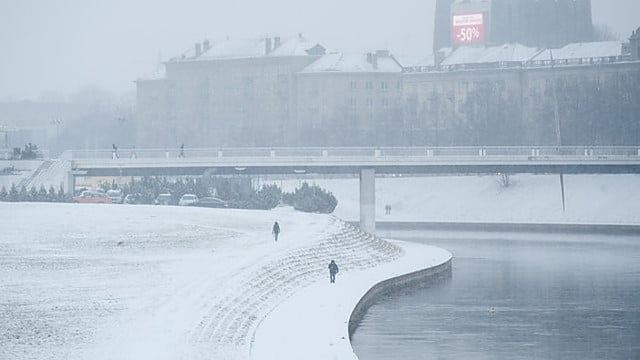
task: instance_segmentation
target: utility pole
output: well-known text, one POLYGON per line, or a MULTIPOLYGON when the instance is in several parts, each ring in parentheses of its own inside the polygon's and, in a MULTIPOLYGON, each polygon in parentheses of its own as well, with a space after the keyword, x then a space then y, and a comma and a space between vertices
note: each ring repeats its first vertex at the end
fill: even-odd
POLYGON ((559 149, 562 145, 561 129, 559 115, 559 107, 557 93, 557 78, 555 68, 555 62, 553 58, 553 54, 550 48, 551 67, 552 71, 553 85, 552 89, 553 97, 554 114, 555 124, 556 145, 559 149))
MULTIPOLYGON (((561 131, 559 115, 559 110, 557 94, 557 78, 555 68, 555 62, 554 62, 552 50, 550 49, 551 66, 552 70, 553 84, 553 97, 554 113, 556 132, 556 144, 559 154, 562 144, 561 131)), ((561 196, 563 212, 567 211, 566 210, 566 202, 565 195, 564 178, 563 173, 560 173, 561 196)))

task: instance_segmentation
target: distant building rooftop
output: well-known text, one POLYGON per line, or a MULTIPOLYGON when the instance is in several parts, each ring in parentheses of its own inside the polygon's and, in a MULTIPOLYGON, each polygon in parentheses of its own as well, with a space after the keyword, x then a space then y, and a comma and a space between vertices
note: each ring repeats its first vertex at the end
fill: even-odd
POLYGON ((465 64, 500 63, 507 62, 526 62, 532 59, 541 52, 539 49, 518 44, 506 44, 501 46, 481 47, 460 47, 454 50, 447 56, 443 60, 440 65, 447 66, 465 64))
POLYGON ((599 58, 618 57, 623 55, 622 50, 622 42, 618 41, 607 41, 603 42, 571 43, 559 49, 547 49, 536 56, 533 60, 536 61, 542 61, 551 60, 551 55, 553 55, 553 60, 567 60, 582 59, 599 58))
POLYGON ((314 62, 299 72, 303 74, 316 73, 401 73, 402 67, 395 58, 386 51, 376 51, 375 53, 361 54, 355 54, 335 53, 327 54, 314 62))
POLYGON ((164 64, 160 63, 157 67, 152 73, 142 76, 141 77, 136 80, 138 81, 144 81, 161 80, 166 78, 166 67, 164 64))
POLYGON ((201 61, 254 58, 300 56, 319 56, 324 55, 325 49, 322 45, 311 41, 300 34, 297 36, 285 39, 278 37, 270 38, 248 39, 229 39, 210 44, 206 39, 203 43, 196 43, 195 47, 185 52, 178 57, 171 58, 170 62, 185 61, 201 61))

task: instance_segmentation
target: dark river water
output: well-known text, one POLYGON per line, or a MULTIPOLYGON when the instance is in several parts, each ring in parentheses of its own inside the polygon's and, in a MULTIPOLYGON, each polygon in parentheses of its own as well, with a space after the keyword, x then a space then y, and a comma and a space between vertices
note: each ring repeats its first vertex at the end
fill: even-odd
POLYGON ((454 254, 452 276, 404 292, 385 296, 368 311, 352 339, 354 350, 361 360, 464 359, 640 359, 640 236, 530 233, 415 231, 377 231, 384 237, 425 243, 447 249, 454 254))

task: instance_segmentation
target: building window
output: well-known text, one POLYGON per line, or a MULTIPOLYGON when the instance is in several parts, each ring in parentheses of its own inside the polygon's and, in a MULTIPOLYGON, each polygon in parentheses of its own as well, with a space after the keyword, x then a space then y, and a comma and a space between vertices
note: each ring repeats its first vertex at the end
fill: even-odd
POLYGON ((351 98, 350 101, 350 107, 352 108, 356 108, 357 106, 357 100, 355 98, 351 98))
POLYGON ((397 83, 397 88, 398 90, 402 90, 403 89, 403 85, 402 80, 398 80, 397 83))
POLYGON ((382 107, 384 108, 388 108, 389 104, 389 100, 387 98, 383 98, 382 101, 382 107))
POLYGON ((368 108, 372 108, 373 106, 373 99, 371 98, 367 98, 367 106, 368 108))
POLYGON ((388 89, 388 84, 386 80, 385 81, 381 81, 381 89, 386 90, 388 89))
POLYGON ((372 81, 366 81, 365 84, 365 88, 368 89, 373 89, 373 85, 372 81))
POLYGON ((350 89, 354 90, 357 89, 357 81, 353 80, 351 80, 350 83, 350 89))

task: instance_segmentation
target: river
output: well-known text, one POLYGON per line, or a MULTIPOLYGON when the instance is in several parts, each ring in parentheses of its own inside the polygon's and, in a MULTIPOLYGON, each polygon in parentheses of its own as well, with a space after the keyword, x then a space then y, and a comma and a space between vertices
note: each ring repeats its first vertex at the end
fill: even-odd
POLYGON ((352 339, 354 350, 361 360, 482 359, 640 359, 640 236, 621 235, 502 232, 465 232, 417 230, 378 230, 382 237, 425 243, 447 249, 454 254, 452 275, 410 290, 385 296, 368 310, 352 339))

